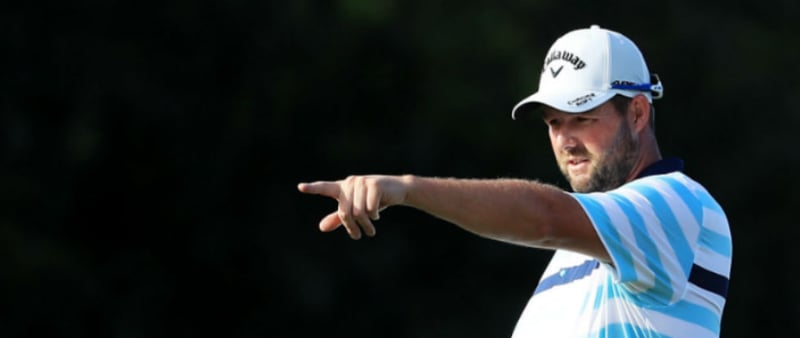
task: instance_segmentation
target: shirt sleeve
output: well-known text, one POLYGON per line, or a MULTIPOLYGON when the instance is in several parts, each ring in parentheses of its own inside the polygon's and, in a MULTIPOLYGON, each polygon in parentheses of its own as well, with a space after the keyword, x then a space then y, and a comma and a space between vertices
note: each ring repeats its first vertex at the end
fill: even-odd
POLYGON ((622 283, 624 287, 641 300, 663 304, 670 304, 678 300, 685 290, 695 255, 701 219, 693 209, 698 203, 696 197, 675 177, 662 175, 643 178, 629 183, 609 192, 584 194, 576 193, 571 194, 579 202, 590 219, 614 263, 610 266, 617 282, 622 283))

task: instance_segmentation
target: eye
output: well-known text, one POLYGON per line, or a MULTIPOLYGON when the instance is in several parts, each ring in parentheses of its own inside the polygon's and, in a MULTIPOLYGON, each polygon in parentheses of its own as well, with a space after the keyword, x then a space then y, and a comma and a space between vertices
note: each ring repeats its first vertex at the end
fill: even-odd
POLYGON ((553 127, 558 125, 560 121, 554 118, 550 118, 552 119, 545 119, 544 122, 547 125, 551 127, 553 127))
POLYGON ((580 116, 579 116, 574 119, 579 123, 588 123, 593 121, 594 120, 586 117, 580 116))

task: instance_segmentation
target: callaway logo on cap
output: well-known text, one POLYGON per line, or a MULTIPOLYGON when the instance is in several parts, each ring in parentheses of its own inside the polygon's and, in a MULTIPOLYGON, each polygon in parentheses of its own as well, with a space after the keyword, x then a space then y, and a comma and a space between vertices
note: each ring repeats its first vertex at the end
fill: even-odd
POLYGON ((525 106, 526 110, 544 104, 565 112, 580 113, 593 109, 618 94, 630 97, 643 93, 652 104, 652 98, 660 98, 663 94, 663 88, 656 74, 651 75, 644 59, 638 48, 631 40, 619 33, 594 25, 587 29, 574 30, 560 37, 550 48, 545 58, 539 84, 539 90, 516 105, 512 111, 512 118, 516 118, 521 107, 525 106))

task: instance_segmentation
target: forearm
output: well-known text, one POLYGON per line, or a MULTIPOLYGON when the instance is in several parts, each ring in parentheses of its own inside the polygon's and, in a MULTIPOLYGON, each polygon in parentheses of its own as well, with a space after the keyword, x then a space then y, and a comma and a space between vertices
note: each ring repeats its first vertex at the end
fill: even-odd
POLYGON ((367 176, 351 176, 341 181, 304 183, 297 185, 300 192, 324 195, 338 200, 338 208, 320 221, 320 231, 331 231, 343 224, 351 238, 359 240, 363 231, 368 236, 375 236, 374 220, 378 220, 380 210, 395 205, 404 205, 416 208, 457 225, 466 230, 485 237, 526 246, 556 249, 566 249, 586 254, 605 261, 610 261, 607 253, 588 217, 578 202, 570 195, 555 187, 535 182, 516 179, 498 179, 490 180, 427 178, 408 175, 402 176, 371 175, 367 176))
POLYGON ((557 232, 554 227, 558 222, 559 215, 555 210, 564 210, 572 200, 564 192, 554 187, 530 181, 511 179, 478 180, 472 179, 450 179, 407 176, 402 178, 409 184, 404 204, 421 210, 452 223, 481 236, 522 245, 541 247, 551 247, 553 239, 557 232))

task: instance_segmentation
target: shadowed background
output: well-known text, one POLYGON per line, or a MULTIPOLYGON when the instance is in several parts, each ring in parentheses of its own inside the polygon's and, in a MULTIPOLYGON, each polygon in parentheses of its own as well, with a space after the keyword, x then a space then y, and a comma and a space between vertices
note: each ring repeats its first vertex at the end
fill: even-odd
POLYGON ((800 296, 791 276, 798 255, 796 218, 799 158, 791 138, 797 130, 799 4, 790 0, 743 3, 555 1, 497 1, 483 4, 452 1, 217 1, 24 3, 0 10, 0 126, 2 130, 0 188, 0 337, 12 337, 508 337, 551 253, 485 240, 415 210, 396 208, 383 212, 376 238, 351 242, 343 231, 323 235, 316 230, 319 219, 335 209, 335 201, 297 193, 297 182, 340 179, 350 174, 382 173, 469 177, 523 177, 568 187, 557 171, 542 122, 510 120, 511 107, 536 89, 545 51, 562 33, 594 24, 621 32, 635 41, 665 85, 665 98, 656 102, 661 153, 686 159, 686 173, 704 184, 728 212, 735 244, 731 287, 722 329, 722 337, 784 337, 800 335, 797 318, 800 296))

